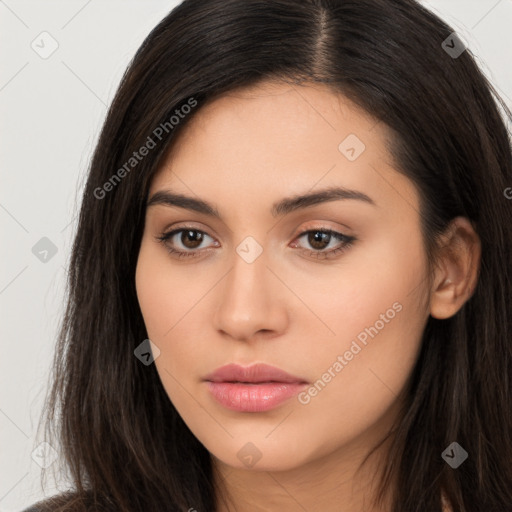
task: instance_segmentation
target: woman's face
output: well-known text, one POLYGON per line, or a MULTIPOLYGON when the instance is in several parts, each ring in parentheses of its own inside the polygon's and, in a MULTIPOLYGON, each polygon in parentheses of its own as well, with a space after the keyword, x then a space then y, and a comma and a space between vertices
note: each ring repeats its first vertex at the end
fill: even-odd
MULTIPOLYGON (((266 83, 231 93, 204 106, 181 134, 179 141, 151 183, 149 199, 159 192, 189 197, 179 205, 161 198, 148 207, 136 274, 137 292, 149 339, 161 350, 154 362, 166 393, 191 431, 218 460, 232 467, 277 470, 293 469, 338 451, 357 459, 388 430, 397 413, 399 401, 418 354, 422 334, 429 315, 427 264, 421 235, 418 194, 412 182, 395 170, 385 143, 385 127, 324 86, 296 86, 266 83), (245 367, 258 363, 270 364, 296 377, 298 382, 285 384, 229 383, 212 383, 205 380, 215 370, 231 362, 245 367), (163 242, 156 237, 181 229, 163 242), (339 190, 353 190, 343 197, 339 190)), ((273 380, 255 374, 254 381, 273 380)))

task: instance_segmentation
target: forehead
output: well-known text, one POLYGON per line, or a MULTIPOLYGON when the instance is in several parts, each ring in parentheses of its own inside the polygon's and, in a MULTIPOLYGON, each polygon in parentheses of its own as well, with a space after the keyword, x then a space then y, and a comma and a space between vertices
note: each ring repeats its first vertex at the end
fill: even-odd
POLYGON ((337 186, 362 190, 369 195, 382 196, 384 191, 383 180, 387 182, 387 189, 399 188, 414 201, 414 192, 404 176, 396 172, 387 145, 392 132, 342 95, 323 85, 302 85, 267 82, 229 92, 202 106, 181 133, 152 181, 150 192, 166 188, 189 194, 192 189, 198 195, 214 196, 218 193, 228 193, 231 198, 242 198, 249 203, 257 199, 276 198, 313 189, 337 186))

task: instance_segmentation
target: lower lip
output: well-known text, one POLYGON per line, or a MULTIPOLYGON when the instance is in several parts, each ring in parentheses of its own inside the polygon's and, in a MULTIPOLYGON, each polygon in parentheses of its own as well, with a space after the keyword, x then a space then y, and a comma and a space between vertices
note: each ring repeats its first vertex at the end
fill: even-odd
POLYGON ((308 385, 304 383, 292 383, 274 382, 250 384, 244 383, 216 382, 207 381, 209 390, 213 396, 220 404, 229 409, 244 412, 260 412, 270 410, 278 406, 285 401, 297 394, 308 385))

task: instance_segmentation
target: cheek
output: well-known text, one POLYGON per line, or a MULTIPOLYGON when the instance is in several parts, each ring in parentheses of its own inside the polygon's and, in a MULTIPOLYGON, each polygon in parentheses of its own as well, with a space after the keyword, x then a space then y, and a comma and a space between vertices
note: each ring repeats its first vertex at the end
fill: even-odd
POLYGON ((181 382, 186 378, 198 375, 197 365, 204 365, 204 357, 198 357, 210 353, 209 338, 206 329, 206 314, 204 309, 210 298, 209 295, 220 277, 206 265, 180 265, 170 260, 170 256, 160 247, 152 247, 150 243, 143 241, 139 255, 135 277, 137 296, 149 339, 160 349, 160 356, 154 360, 168 394, 175 386, 174 376, 181 382))
MULTIPOLYGON (((315 371, 311 372, 313 384, 302 397, 302 403, 310 418, 324 418, 326 424, 334 425, 331 434, 333 439, 348 435, 355 435, 379 420, 393 404, 403 389, 416 361, 428 313, 421 300, 426 266, 421 241, 415 231, 407 237, 383 238, 372 244, 372 250, 358 251, 357 256, 346 258, 340 269, 325 286, 322 292, 308 293, 309 305, 317 308, 318 314, 334 334, 325 334, 313 348, 308 348, 309 361, 314 361, 315 371)), ((311 277, 309 282, 304 282, 304 294, 306 287, 315 290, 311 277)))
POLYGON ((190 377, 198 372, 194 367, 197 362, 197 356, 204 353, 196 342, 192 342, 192 338, 198 339, 190 325, 199 299, 211 287, 209 283, 192 278, 184 268, 180 269, 172 265, 166 252, 143 241, 139 255, 135 277, 137 296, 149 339, 160 349, 160 355, 156 358, 154 363, 166 393, 173 404, 184 418, 194 417, 201 412, 195 409, 196 403, 184 389, 190 389, 190 377))
POLYGON ((168 314, 170 303, 170 291, 167 285, 165 277, 162 273, 162 268, 158 261, 158 258, 152 255, 150 251, 142 247, 137 264, 136 275, 136 287, 139 304, 145 323, 149 338, 156 343, 159 347, 158 342, 170 327, 169 322, 170 319, 168 314))
POLYGON ((137 263, 135 279, 138 300, 149 336, 153 336, 156 343, 158 339, 163 342, 170 338, 176 325, 189 313, 204 291, 205 284, 194 278, 184 266, 180 268, 170 261, 170 257, 162 247, 152 247, 149 241, 143 241, 137 263))
MULTIPOLYGON (((350 345, 350 340, 376 324, 380 339, 385 337, 380 335, 386 333, 392 336, 406 328, 409 323, 415 328, 426 318, 427 313, 420 299, 425 290, 426 262, 420 237, 415 229, 405 230, 403 225, 396 232, 388 231, 385 235, 372 237, 371 243, 364 241, 350 249, 335 265, 319 266, 311 272, 301 272, 298 276, 296 269, 283 266, 281 273, 285 282, 293 283, 293 289, 313 314, 307 319, 310 335, 301 337, 301 341, 310 346, 316 355, 318 350, 328 353, 350 345), (310 339, 322 340, 313 344, 310 339)), ((296 312, 295 323, 305 323, 306 319, 296 312)), ((364 342, 364 333, 361 337, 364 342)))
POLYGON ((369 312, 364 319, 352 320, 349 314, 339 318, 337 323, 333 324, 342 335, 338 337, 336 342, 320 348, 309 359, 315 362, 316 373, 311 380, 311 385, 300 397, 295 436, 302 436, 301 432, 322 432, 307 448, 311 457, 317 454, 326 454, 339 447, 351 443, 362 448, 375 441, 374 436, 383 436, 391 427, 391 423, 398 410, 398 398, 406 385, 418 355, 424 324, 417 316, 416 310, 411 302, 403 297, 392 303, 393 296, 376 299, 368 303, 369 312))

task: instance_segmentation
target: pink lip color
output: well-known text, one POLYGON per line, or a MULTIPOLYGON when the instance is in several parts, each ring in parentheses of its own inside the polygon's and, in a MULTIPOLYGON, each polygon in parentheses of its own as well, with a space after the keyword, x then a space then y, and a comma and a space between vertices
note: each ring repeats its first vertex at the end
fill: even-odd
POLYGON ((209 390, 214 398, 221 404, 229 409, 242 412, 260 412, 273 409, 305 388, 308 384, 305 380, 291 375, 277 368, 267 365, 259 364, 248 367, 244 367, 234 364, 230 364, 220 368, 205 378, 209 390))
POLYGON ((263 383, 259 384, 239 383, 217 382, 208 382, 208 388, 217 401, 229 409, 244 412, 260 412, 272 409, 276 407, 289 398, 296 394, 307 385, 296 383, 263 383))

